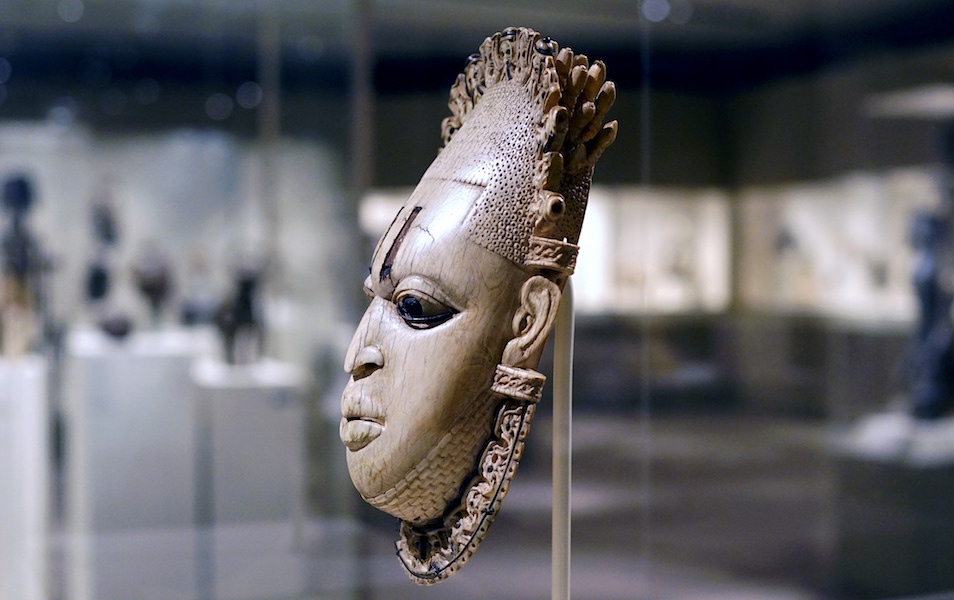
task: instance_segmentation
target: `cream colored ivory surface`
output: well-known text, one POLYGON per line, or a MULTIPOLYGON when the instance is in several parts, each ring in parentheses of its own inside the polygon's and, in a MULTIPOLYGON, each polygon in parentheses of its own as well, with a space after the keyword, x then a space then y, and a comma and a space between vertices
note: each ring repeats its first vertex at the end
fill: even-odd
POLYGON ((397 554, 413 581, 427 585, 447 578, 464 564, 484 536, 510 486, 545 378, 535 370, 557 313, 562 289, 575 264, 578 240, 594 163, 616 136, 616 123, 601 124, 615 97, 615 86, 605 79, 605 67, 525 28, 511 28, 486 39, 451 89, 451 114, 441 126, 445 145, 376 247, 365 286, 371 302, 355 333, 343 366, 353 376, 343 392, 340 431, 352 480, 366 501, 402 520, 397 554))

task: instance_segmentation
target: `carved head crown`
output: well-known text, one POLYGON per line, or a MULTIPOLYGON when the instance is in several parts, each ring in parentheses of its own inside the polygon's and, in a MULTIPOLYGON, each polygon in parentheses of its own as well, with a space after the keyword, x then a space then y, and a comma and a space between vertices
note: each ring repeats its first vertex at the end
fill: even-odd
POLYGON ((449 105, 453 114, 441 123, 445 147, 423 177, 454 180, 486 188, 468 216, 468 232, 480 245, 515 263, 553 273, 560 284, 573 272, 594 163, 616 137, 617 122, 602 125, 602 120, 616 98, 615 84, 605 80, 605 68, 601 60, 593 63, 532 30, 524 28, 509 28, 486 39, 469 61, 451 89, 449 105))

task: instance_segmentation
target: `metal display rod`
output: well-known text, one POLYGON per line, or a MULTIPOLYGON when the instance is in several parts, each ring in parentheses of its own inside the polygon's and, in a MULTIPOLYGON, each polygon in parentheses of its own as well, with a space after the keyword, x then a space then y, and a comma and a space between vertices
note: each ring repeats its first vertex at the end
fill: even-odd
POLYGON ((572 439, 572 374, 574 339, 574 314, 572 281, 567 281, 555 323, 553 409, 553 461, 552 465, 553 491, 552 524, 551 542, 552 546, 551 579, 552 600, 570 600, 570 529, 571 523, 570 510, 572 439))

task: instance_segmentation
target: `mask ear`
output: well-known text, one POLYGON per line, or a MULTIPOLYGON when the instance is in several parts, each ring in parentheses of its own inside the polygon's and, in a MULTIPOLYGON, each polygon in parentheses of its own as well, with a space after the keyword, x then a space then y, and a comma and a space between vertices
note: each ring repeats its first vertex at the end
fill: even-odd
POLYGON ((531 369, 536 367, 556 316, 561 297, 561 291, 556 283, 537 274, 526 281, 520 291, 521 303, 513 319, 513 330, 515 337, 506 345, 501 362, 503 365, 531 369))

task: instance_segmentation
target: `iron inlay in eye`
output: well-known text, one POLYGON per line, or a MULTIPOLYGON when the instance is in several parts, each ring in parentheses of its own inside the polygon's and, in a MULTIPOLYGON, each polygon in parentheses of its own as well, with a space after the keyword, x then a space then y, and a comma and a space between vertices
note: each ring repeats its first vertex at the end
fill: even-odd
POLYGON ((458 311, 443 304, 419 292, 404 292, 395 299, 395 304, 399 315, 409 326, 420 329, 434 327, 445 322, 454 316, 458 311))

